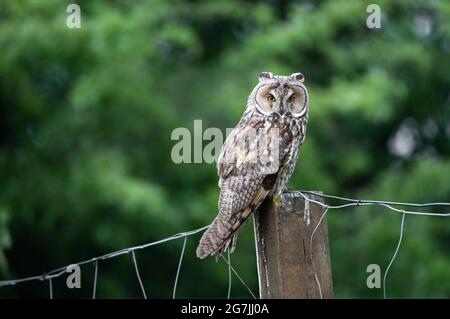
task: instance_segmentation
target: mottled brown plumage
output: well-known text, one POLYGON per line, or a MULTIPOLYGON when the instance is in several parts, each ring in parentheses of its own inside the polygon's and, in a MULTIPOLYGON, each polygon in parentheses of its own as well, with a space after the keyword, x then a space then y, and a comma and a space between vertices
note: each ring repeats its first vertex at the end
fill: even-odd
POLYGON ((295 73, 289 76, 275 76, 268 72, 263 72, 259 78, 259 82, 249 96, 246 109, 240 121, 227 138, 222 148, 218 161, 218 169, 220 193, 218 208, 218 214, 210 226, 203 235, 197 249, 197 257, 202 258, 209 256, 219 256, 228 249, 234 251, 238 231, 267 196, 272 196, 275 202, 280 203, 280 196, 293 172, 299 153, 299 149, 305 137, 308 114, 309 97, 306 88, 303 84, 304 79, 302 73, 295 73))

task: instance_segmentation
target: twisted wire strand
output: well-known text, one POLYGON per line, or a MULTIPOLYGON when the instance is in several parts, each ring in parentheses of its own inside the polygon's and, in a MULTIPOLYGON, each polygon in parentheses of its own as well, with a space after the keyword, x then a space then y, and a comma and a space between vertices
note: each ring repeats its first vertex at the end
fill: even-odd
POLYGON ((387 299, 387 295, 386 280, 387 276, 392 265, 396 258, 396 257, 401 245, 403 236, 404 228, 405 214, 402 214, 402 218, 401 222, 399 239, 394 253, 386 269, 383 279, 383 295, 384 299, 387 299))
POLYGON ((141 289, 145 300, 147 297, 143 283, 140 275, 139 271, 135 254, 135 252, 133 249, 132 253, 132 257, 136 273, 140 286, 141 289))
POLYGON ((227 250, 228 268, 228 284, 227 299, 230 299, 231 293, 232 276, 231 275, 231 263, 230 250, 227 250))
POLYGON ((435 206, 450 206, 450 203, 425 203, 421 204, 413 203, 408 203, 385 201, 372 200, 352 199, 331 195, 322 194, 317 192, 305 191, 289 191, 286 193, 296 196, 300 196, 309 201, 328 209, 340 209, 348 207, 357 206, 380 206, 385 207, 393 211, 400 213, 404 213, 408 215, 434 216, 439 217, 450 217, 450 212, 427 212, 413 211, 401 209, 394 207, 399 205, 406 206, 422 207, 435 206), (308 194, 312 194, 328 198, 340 199, 343 201, 347 201, 351 203, 337 205, 328 205, 320 202, 311 198, 307 197, 304 193, 308 194))
POLYGON ((92 299, 96 299, 97 282, 98 270, 98 261, 97 259, 94 263, 95 268, 94 277, 93 290, 92 299))
MULTIPOLYGON (((356 204, 375 204, 395 206, 402 206, 419 207, 442 206, 449 206, 450 208, 450 203, 446 202, 440 202, 418 203, 405 202, 387 201, 375 200, 357 199, 339 196, 320 193, 311 191, 300 190, 298 191, 287 191, 289 192, 309 194, 318 195, 327 198, 350 202, 356 204)), ((450 216, 450 212, 448 213, 432 213, 432 216, 450 216)), ((425 213, 415 212, 418 213, 423 214, 425 213)), ((340 208, 338 205, 336 208, 340 208)))
POLYGON ((49 290, 50 296, 49 294, 49 299, 53 299, 53 288, 52 279, 50 279, 52 278, 48 279, 49 283, 49 290))
POLYGON ((176 275, 175 280, 173 291, 173 299, 177 298, 176 297, 176 292, 179 275, 181 268, 181 266, 185 250, 187 239, 186 235, 184 238, 184 239, 181 253, 179 261, 176 275))
POLYGON ((228 260, 222 255, 219 256, 225 261, 232 271, 241 282, 247 289, 253 298, 253 299, 257 299, 255 295, 246 283, 237 272, 228 260))
POLYGON ((0 281, 0 287, 4 286, 13 285, 20 283, 37 280, 46 280, 50 278, 56 278, 66 273, 67 269, 70 265, 76 265, 81 266, 83 265, 113 258, 123 254, 127 254, 133 251, 147 248, 148 247, 164 243, 170 241, 178 239, 185 236, 190 236, 198 233, 206 229, 210 226, 208 225, 200 228, 185 232, 179 233, 163 239, 145 244, 132 247, 126 248, 113 252, 96 257, 73 264, 58 268, 51 271, 44 275, 31 276, 13 280, 6 280, 0 281))
POLYGON ((328 211, 328 208, 325 208, 325 209, 321 216, 310 237, 310 258, 313 269, 315 281, 319 292, 320 299, 323 299, 323 295, 321 286, 320 281, 318 277, 313 257, 313 246, 314 236, 316 233, 319 227, 326 215, 328 211))

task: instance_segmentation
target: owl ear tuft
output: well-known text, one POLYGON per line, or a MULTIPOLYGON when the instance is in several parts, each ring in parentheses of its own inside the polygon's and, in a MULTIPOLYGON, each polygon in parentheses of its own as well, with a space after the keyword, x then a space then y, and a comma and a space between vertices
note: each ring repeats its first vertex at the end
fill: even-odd
POLYGON ((304 81, 304 75, 301 73, 294 73, 290 75, 290 78, 293 80, 299 81, 303 83, 304 81))
POLYGON ((270 72, 262 72, 259 76, 258 78, 260 82, 261 81, 273 78, 273 74, 270 72))

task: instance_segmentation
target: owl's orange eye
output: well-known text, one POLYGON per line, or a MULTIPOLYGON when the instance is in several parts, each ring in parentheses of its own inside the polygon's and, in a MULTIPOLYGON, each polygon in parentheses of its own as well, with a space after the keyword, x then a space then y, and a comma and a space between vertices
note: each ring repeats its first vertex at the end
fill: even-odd
POLYGON ((288 100, 290 102, 294 102, 295 100, 295 96, 293 95, 289 97, 288 100))
POLYGON ((271 102, 275 102, 276 101, 275 97, 271 94, 270 93, 267 97, 268 101, 271 102))

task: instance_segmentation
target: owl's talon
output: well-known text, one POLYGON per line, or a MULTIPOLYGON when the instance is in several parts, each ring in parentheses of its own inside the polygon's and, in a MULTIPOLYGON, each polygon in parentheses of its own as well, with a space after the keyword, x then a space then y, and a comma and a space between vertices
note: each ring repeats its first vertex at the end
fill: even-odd
POLYGON ((276 207, 279 208, 283 206, 283 200, 281 196, 279 195, 275 195, 272 200, 276 207))

